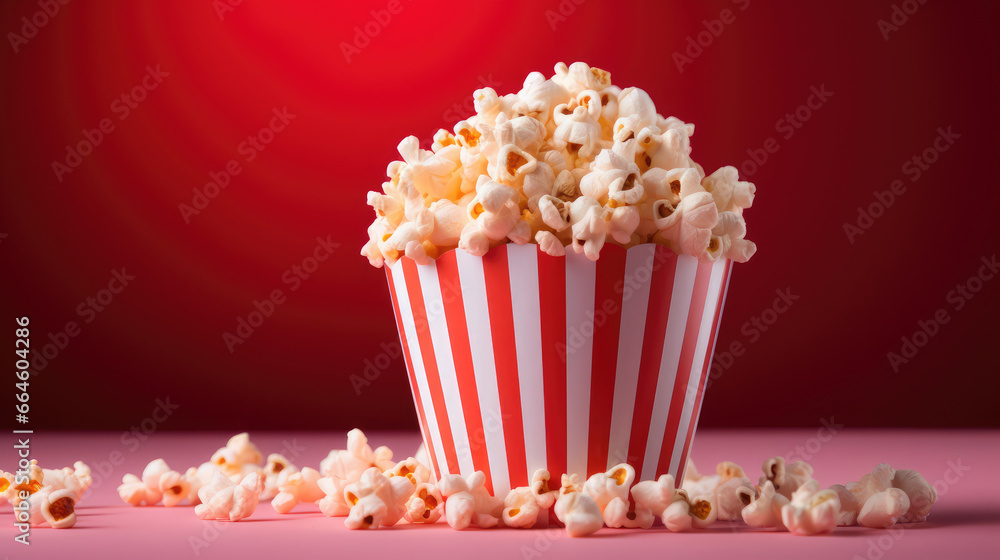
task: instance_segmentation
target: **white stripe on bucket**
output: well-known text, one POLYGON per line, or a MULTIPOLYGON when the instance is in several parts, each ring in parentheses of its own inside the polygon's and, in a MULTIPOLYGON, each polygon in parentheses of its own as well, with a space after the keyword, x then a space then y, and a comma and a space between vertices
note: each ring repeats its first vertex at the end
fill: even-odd
POLYGON ((596 264, 583 255, 567 249, 565 260, 566 266, 566 324, 567 404, 567 471, 586 477, 588 457, 590 396, 594 325, 596 277, 596 264))
POLYGON ((635 463, 627 457, 642 351, 655 250, 655 245, 637 247, 627 253, 624 283, 622 290, 622 306, 612 413, 608 452, 609 458, 607 468, 622 462, 635 463))
MULTIPOLYGON (((494 496, 505 496, 510 489, 510 483, 497 381, 485 279, 482 259, 457 250, 456 257, 462 291, 472 357, 483 425, 483 437, 488 453, 494 496)), ((473 441, 472 445, 483 445, 478 441, 473 441)))
POLYGON ((546 463, 543 360, 542 355, 540 306, 539 299, 539 282, 537 266, 537 248, 529 244, 521 246, 511 244, 507 248, 511 293, 513 325, 515 334, 519 389, 524 431, 525 453, 528 481, 536 469, 545 468, 546 463))

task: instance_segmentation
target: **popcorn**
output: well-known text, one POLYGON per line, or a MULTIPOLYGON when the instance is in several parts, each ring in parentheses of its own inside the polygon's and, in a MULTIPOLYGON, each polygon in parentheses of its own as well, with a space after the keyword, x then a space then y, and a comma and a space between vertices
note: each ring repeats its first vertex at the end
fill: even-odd
POLYGON ((36 460, 31 460, 27 472, 27 481, 17 482, 18 476, 14 473, 5 473, 3 478, 0 481, 0 485, 4 484, 8 480, 7 476, 9 475, 9 481, 4 492, 4 497, 12 506, 16 507, 23 501, 21 498, 21 492, 28 492, 29 496, 32 496, 44 488, 44 472, 42 468, 38 466, 36 460))
POLYGON ((568 535, 572 537, 580 537, 589 535, 599 530, 603 525, 603 515, 597 503, 589 494, 578 491, 570 491, 561 494, 555 503, 554 512, 558 520, 564 524, 568 535))
POLYGON ((752 527, 785 529, 781 515, 783 507, 789 504, 788 498, 776 492, 772 481, 767 480, 759 486, 759 497, 746 505, 741 511, 741 515, 745 523, 752 527))
POLYGON ((263 461, 263 456, 259 450, 249 439, 249 434, 244 432, 234 436, 227 442, 226 446, 216 451, 211 460, 226 476, 242 478, 245 474, 244 465, 257 465, 263 461))
POLYGON ((333 450, 320 464, 320 471, 327 476, 335 476, 352 482, 360 479, 363 472, 372 467, 378 467, 380 471, 389 469, 397 465, 392 459, 392 451, 383 445, 373 450, 368 444, 368 440, 362 431, 358 429, 353 429, 347 433, 347 450, 333 450))
POLYGON ((653 525, 654 517, 652 510, 648 508, 637 507, 635 504, 630 504, 628 500, 618 497, 614 497, 605 508, 603 514, 604 521, 607 526, 613 528, 639 528, 648 529, 653 525))
POLYGON ((504 500, 504 508, 502 514, 503 524, 509 527, 528 528, 534 526, 542 511, 537 502, 532 488, 526 486, 512 489, 504 500))
POLYGON ((892 488, 875 494, 866 500, 857 517, 857 525, 876 528, 887 528, 895 524, 910 508, 910 501, 907 495, 903 490, 896 488, 892 488))
POLYGON ((739 180, 737 168, 724 166, 709 176, 690 156, 694 126, 677 118, 660 116, 649 94, 636 87, 620 88, 611 84, 609 72, 578 62, 555 65, 555 75, 548 79, 536 71, 527 76, 519 92, 502 96, 488 86, 473 93, 476 114, 455 124, 453 133, 441 128, 434 134, 432 150, 422 150, 415 135, 403 139, 397 147, 402 160, 389 163, 381 192, 368 192, 368 203, 376 213, 361 253, 376 268, 405 256, 420 264, 428 264, 445 252, 458 248, 478 257, 493 247, 505 243, 537 243, 543 252, 553 256, 565 255, 567 244, 595 261, 606 241, 626 247, 653 242, 706 261, 727 258, 744 263, 757 249, 746 237, 743 209, 753 205, 754 184, 739 180), (566 205, 555 207, 549 197, 566 205))
POLYGON ((258 505, 259 495, 264 490, 264 479, 258 472, 253 472, 247 475, 238 485, 221 471, 217 469, 210 484, 203 487, 199 490, 199 499, 203 502, 195 507, 195 513, 199 519, 208 520, 221 520, 238 521, 252 515, 258 505))
POLYGON ((396 476, 402 476, 407 478, 415 485, 426 483, 430 481, 431 474, 429 469, 414 457, 410 457, 398 463, 393 467, 385 471, 384 474, 389 477, 396 476))
POLYGON ((344 492, 346 486, 349 482, 342 478, 335 476, 327 476, 320 478, 317 482, 317 486, 324 492, 325 497, 319 500, 317 504, 323 514, 329 517, 346 517, 349 513, 352 504, 348 503, 347 499, 344 492))
POLYGON ((635 470, 629 465, 622 463, 612 467, 606 473, 596 473, 589 478, 584 485, 584 491, 595 501, 602 513, 611 500, 618 498, 627 501, 630 488, 635 477, 635 470))
POLYGON ((656 481, 648 480, 637 483, 631 490, 631 495, 637 507, 648 509, 661 517, 665 510, 675 501, 684 499, 682 494, 675 488, 675 480, 672 475, 666 474, 660 476, 656 481))
POLYGON ((415 488, 413 482, 405 476, 386 477, 376 466, 364 471, 359 481, 347 485, 344 490, 345 499, 351 504, 350 512, 345 520, 345 526, 349 529, 377 529, 383 526, 394 526, 408 511, 407 503, 415 488))
POLYGON ((459 530, 467 528, 474 523, 481 528, 489 528, 496 525, 502 516, 504 502, 490 495, 484 486, 485 476, 482 471, 477 471, 466 479, 457 474, 445 475, 440 479, 439 488, 445 500, 445 514, 446 520, 451 527, 459 530))
POLYGON ((533 475, 530 487, 535 497, 536 501, 541 508, 547 509, 553 506, 559 494, 559 488, 552 488, 549 483, 551 479, 549 471, 542 469, 537 469, 533 475))
POLYGON ((908 497, 910 504, 909 508, 904 515, 900 517, 898 521, 906 523, 925 521, 937 498, 937 493, 934 487, 930 484, 915 470, 896 470, 892 480, 893 487, 902 490, 908 497))
POLYGON ((704 178, 701 183, 707 192, 711 193, 720 212, 734 212, 742 216, 742 209, 752 207, 756 187, 752 183, 738 181, 738 170, 730 165, 720 168, 710 175, 704 178))
POLYGON ((836 484, 831 487, 841 501, 841 510, 837 524, 843 526, 856 524, 867 527, 885 528, 893 525, 897 522, 915 522, 924 521, 937 497, 934 489, 917 471, 907 470, 898 471, 884 463, 876 466, 871 473, 863 476, 860 481, 842 485, 836 484))
POLYGON ((143 471, 141 479, 135 475, 127 474, 122 478, 123 484, 118 487, 118 492, 123 501, 131 505, 156 505, 163 497, 163 493, 160 487, 160 478, 171 470, 163 459, 156 459, 148 464, 143 471))
POLYGON ((776 492, 791 500, 793 492, 801 486, 812 479, 813 467, 803 461, 797 461, 786 465, 784 458, 780 457, 776 457, 766 460, 762 467, 764 473, 757 485, 762 486, 765 481, 772 481, 776 492))
MULTIPOLYGON (((76 502, 81 500, 85 491, 88 489, 92 481, 90 468, 84 463, 80 461, 76 461, 73 467, 65 467, 61 469, 42 469, 42 485, 49 488, 53 491, 65 489, 70 490, 73 494, 76 502)), ((13 481, 13 475, 11 475, 11 481, 13 481)))
POLYGON ((176 506, 190 495, 191 483, 187 475, 183 475, 177 471, 171 470, 162 474, 159 478, 159 489, 162 495, 164 506, 169 507, 176 506))
POLYGON ((436 485, 424 482, 417 485, 415 490, 409 501, 406 505, 407 509, 404 519, 412 523, 436 523, 441 517, 444 506, 444 499, 436 485))
POLYGON ((290 474, 284 483, 279 488, 278 494, 272 499, 271 504, 274 510, 281 515, 289 512, 300 503, 316 503, 328 495, 317 484, 322 475, 318 471, 309 467, 304 467, 301 471, 290 474))
POLYGON ((670 531, 681 532, 693 529, 703 529, 714 523, 717 517, 717 510, 711 499, 695 498, 689 498, 683 490, 678 492, 679 499, 672 502, 663 512, 661 518, 664 524, 670 531))
POLYGON ((810 535, 826 533, 832 531, 837 525, 840 503, 836 492, 830 489, 820 490, 817 481, 810 479, 803 483, 793 492, 790 502, 781 508, 781 516, 782 522, 791 533, 801 535, 810 535))
POLYGON ((287 484, 288 477, 300 470, 281 454, 272 453, 268 457, 263 472, 265 479, 265 486, 259 497, 262 500, 271 500, 278 494, 280 486, 287 484))
MULTIPOLYGON (((54 529, 70 528, 76 525, 75 506, 79 499, 74 490, 68 489, 58 489, 41 492, 38 508, 45 523, 54 529)), ((36 497, 32 497, 32 501, 39 499, 36 493, 36 497)))

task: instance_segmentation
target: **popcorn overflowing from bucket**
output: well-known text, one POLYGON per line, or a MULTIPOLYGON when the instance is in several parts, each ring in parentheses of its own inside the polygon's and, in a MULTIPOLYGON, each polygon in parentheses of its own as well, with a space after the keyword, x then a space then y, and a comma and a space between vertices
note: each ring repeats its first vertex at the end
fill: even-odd
POLYGON ((397 147, 402 160, 390 162, 381 192, 368 192, 368 203, 377 214, 361 253, 377 268, 405 256, 424 265, 456 246, 475 256, 483 256, 492 246, 535 242, 548 255, 561 256, 569 249, 596 261, 605 242, 629 247, 652 242, 708 262, 723 258, 745 263, 757 248, 747 239, 743 210, 753 205, 755 185, 739 180, 736 167, 725 166, 708 175, 690 156, 694 124, 659 114, 649 94, 636 87, 621 88, 612 84, 609 72, 580 63, 555 65, 555 75, 547 79, 539 71, 529 74, 519 92, 501 96, 489 86, 473 93, 476 114, 455 124, 452 133, 440 128, 429 151, 420 148, 416 136, 406 137, 397 147))

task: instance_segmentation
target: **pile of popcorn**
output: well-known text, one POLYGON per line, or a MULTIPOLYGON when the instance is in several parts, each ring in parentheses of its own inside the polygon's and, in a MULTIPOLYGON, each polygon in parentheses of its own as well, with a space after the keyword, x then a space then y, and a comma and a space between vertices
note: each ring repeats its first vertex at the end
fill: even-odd
POLYGON ((381 192, 368 192, 368 203, 377 213, 361 253, 377 268, 404 255, 423 265, 456 246, 477 257, 499 244, 535 242, 549 255, 564 256, 567 246, 595 261, 606 241, 628 247, 644 243, 657 243, 708 262, 723 257, 745 263, 757 250, 753 242, 746 240, 743 209, 752 206, 755 190, 754 184, 738 180, 737 168, 726 165, 709 175, 690 157, 694 124, 658 114, 650 96, 640 88, 612 86, 609 72, 580 63, 555 65, 555 75, 547 80, 540 72, 529 73, 519 93, 501 96, 489 86, 474 92, 476 114, 455 124, 453 133, 440 128, 429 151, 420 148, 416 136, 406 137, 397 148, 403 160, 390 162, 381 192))
POLYGON ((937 498, 935 489, 918 473, 881 464, 857 481, 824 489, 812 478, 813 468, 802 460, 787 464, 781 456, 764 461, 758 483, 753 483, 741 467, 729 461, 718 464, 715 475, 702 476, 689 461, 686 478, 678 490, 672 475, 635 483, 635 468, 623 463, 583 480, 578 474, 562 474, 557 480, 545 469, 536 470, 529 485, 513 489, 504 497, 490 495, 481 470, 467 477, 448 475, 434 483, 423 447, 413 456, 397 462, 387 447, 372 449, 362 431, 349 431, 347 449, 331 451, 317 470, 306 466, 300 469, 280 454, 271 454, 262 466, 263 456, 245 433, 235 436, 207 462, 182 474, 171 470, 161 458, 149 463, 141 477, 128 474, 118 490, 122 499, 128 504, 177 506, 186 498, 199 518, 237 521, 253 515, 260 499, 271 500, 272 509, 284 515, 300 504, 314 504, 328 517, 344 517, 349 529, 376 529, 401 523, 430 524, 442 520, 455 529, 505 527, 526 528, 551 521, 563 525, 570 536, 587 536, 604 527, 649 529, 658 517, 669 531, 704 529, 717 520, 742 521, 753 527, 772 528, 800 535, 826 534, 838 526, 890 527, 898 522, 924 522, 937 498))
POLYGON ((75 462, 73 467, 65 467, 61 469, 46 469, 39 467, 36 460, 31 460, 26 469, 13 472, 0 471, 0 504, 6 502, 11 504, 15 517, 15 523, 36 526, 47 526, 58 529, 74 527, 77 519, 75 509, 92 482, 91 470, 86 464, 80 461, 75 462))

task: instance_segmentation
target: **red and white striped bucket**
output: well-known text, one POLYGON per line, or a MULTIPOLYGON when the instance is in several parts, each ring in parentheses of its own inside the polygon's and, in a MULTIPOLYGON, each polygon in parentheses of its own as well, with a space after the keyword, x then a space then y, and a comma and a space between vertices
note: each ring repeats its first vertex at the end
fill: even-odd
POLYGON ((503 497, 512 487, 525 486, 536 469, 547 468, 556 479, 565 472, 589 475, 624 461, 634 466, 640 481, 671 473, 680 481, 696 425, 732 266, 727 258, 709 264, 652 243, 626 249, 607 243, 597 263, 571 251, 566 257, 550 257, 533 244, 495 246, 481 258, 456 249, 441 256, 431 265, 418 265, 406 257, 385 268, 422 434, 436 475, 485 472, 489 491, 503 497))

